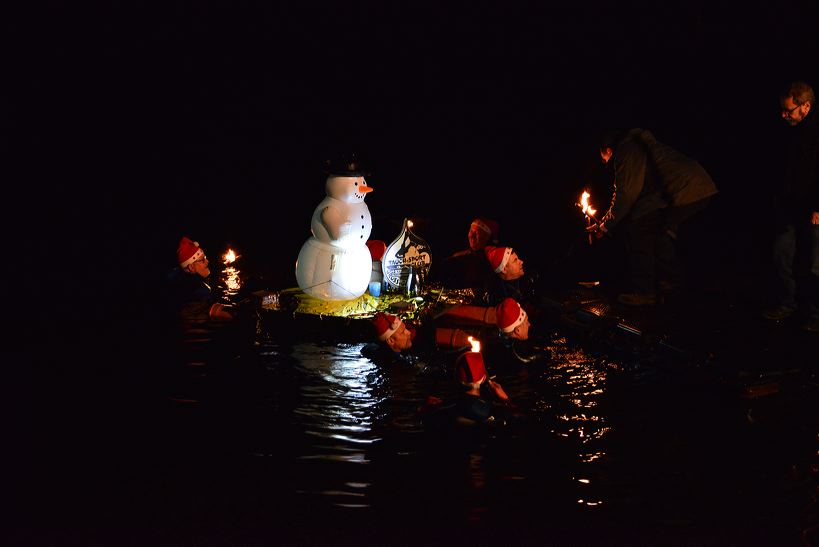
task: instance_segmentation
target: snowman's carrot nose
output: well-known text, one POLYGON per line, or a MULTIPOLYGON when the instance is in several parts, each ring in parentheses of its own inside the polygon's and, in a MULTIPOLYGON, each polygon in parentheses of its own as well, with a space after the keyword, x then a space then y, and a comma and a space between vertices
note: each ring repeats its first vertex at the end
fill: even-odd
POLYGON ((373 188, 368 186, 359 186, 358 188, 358 192, 363 193, 367 193, 373 191, 373 188))

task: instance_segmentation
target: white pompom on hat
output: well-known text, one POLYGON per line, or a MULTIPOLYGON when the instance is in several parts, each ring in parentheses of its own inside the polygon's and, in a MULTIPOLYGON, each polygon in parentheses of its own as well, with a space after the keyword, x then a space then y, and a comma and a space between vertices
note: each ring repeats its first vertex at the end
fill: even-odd
POLYGON ((385 341, 400 328, 403 323, 400 318, 386 313, 378 312, 374 317, 372 322, 376 329, 378 340, 385 341))
POLYGON ((177 251, 177 256, 178 262, 181 268, 185 268, 197 260, 205 256, 203 251, 199 246, 198 242, 192 241, 187 237, 183 236, 180 241, 177 251))
POLYGON ((507 297, 496 307, 497 324, 499 329, 504 333, 510 333, 526 319, 527 315, 525 311, 514 299, 507 297))

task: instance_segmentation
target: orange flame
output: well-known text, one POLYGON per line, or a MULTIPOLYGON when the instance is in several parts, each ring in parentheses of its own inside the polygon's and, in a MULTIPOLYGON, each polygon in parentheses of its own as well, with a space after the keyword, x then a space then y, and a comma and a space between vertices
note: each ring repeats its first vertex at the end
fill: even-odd
POLYGON ((471 348, 471 352, 480 352, 481 346, 481 342, 469 335, 468 340, 472 346, 471 348))
POLYGON ((590 216, 595 214, 597 211, 589 204, 590 193, 585 190, 582 194, 580 204, 579 204, 582 208, 583 213, 590 216))
POLYGON ((224 264, 229 264, 235 262, 235 261, 238 257, 233 250, 229 248, 226 254, 223 256, 223 260, 224 264))

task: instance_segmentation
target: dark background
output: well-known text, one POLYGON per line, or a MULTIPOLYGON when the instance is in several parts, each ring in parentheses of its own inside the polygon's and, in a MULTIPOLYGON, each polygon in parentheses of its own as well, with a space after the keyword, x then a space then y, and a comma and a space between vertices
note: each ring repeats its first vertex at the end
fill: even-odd
POLYGON ((764 267, 766 189, 774 183, 774 151, 784 126, 779 117, 778 92, 792 79, 816 82, 815 1, 757 2, 741 6, 696 0, 687 2, 573 3, 551 6, 536 2, 465 2, 452 5, 363 3, 127 3, 81 5, 53 2, 20 10, 5 21, 10 53, 5 137, 12 171, 6 185, 17 195, 6 203, 11 246, 21 251, 10 297, 22 299, 16 311, 27 320, 6 319, 35 338, 49 334, 57 305, 60 320, 104 326, 115 316, 141 315, 163 272, 174 265, 177 240, 183 233, 201 242, 213 257, 231 243, 276 287, 294 286, 293 263, 308 233, 311 212, 324 195, 323 159, 352 151, 371 168, 369 206, 374 218, 373 238, 393 240, 403 217, 411 217, 439 257, 465 246, 468 221, 477 214, 500 220, 502 241, 516 246, 530 263, 546 268, 576 240, 583 221, 573 204, 584 185, 600 196, 610 188, 597 166, 596 141, 608 127, 647 127, 660 139, 702 162, 722 191, 711 212, 709 244, 722 248, 716 255, 748 272, 764 267))
POLYGON ((371 167, 369 205, 374 221, 373 238, 392 241, 404 216, 413 218, 437 259, 465 246, 468 223, 476 215, 498 219, 503 242, 515 246, 528 263, 550 274, 570 263, 561 260, 582 238, 583 220, 574 204, 584 186, 597 198, 611 189, 597 158, 597 138, 609 127, 647 127, 660 139, 702 162, 721 191, 688 248, 699 249, 697 269, 724 287, 739 280, 761 297, 768 256, 767 204, 776 171, 777 147, 787 128, 780 118, 779 92, 790 80, 803 79, 817 86, 816 1, 725 3, 694 0, 685 2, 574 2, 553 6, 545 2, 373 3, 267 2, 47 2, 17 6, 2 19, 7 46, 3 90, 4 206, 2 228, 6 238, 3 334, 8 429, 4 436, 8 469, 33 510, 26 516, 35 528, 44 526, 41 502, 70 505, 85 494, 75 470, 92 469, 97 483, 109 479, 94 466, 116 452, 109 475, 142 477, 139 460, 110 439, 153 438, 139 399, 150 387, 149 370, 162 360, 151 339, 158 325, 158 289, 183 234, 201 242, 213 260, 230 244, 243 253, 246 271, 257 272, 270 289, 295 286, 293 267, 316 205, 324 197, 323 159, 354 152, 371 167), (68 484, 55 498, 55 485, 68 484))

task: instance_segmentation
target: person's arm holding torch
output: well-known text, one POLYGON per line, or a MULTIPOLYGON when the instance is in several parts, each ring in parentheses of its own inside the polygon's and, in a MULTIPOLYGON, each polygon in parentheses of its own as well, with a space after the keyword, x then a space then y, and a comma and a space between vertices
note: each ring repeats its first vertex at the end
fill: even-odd
MULTIPOLYGON (((632 142, 626 142, 620 144, 614 166, 614 188, 609 208, 600 220, 591 215, 594 223, 586 229, 598 238, 606 234, 628 214, 637 200, 643 187, 645 177, 647 160, 645 151, 637 144, 632 142)), ((600 149, 600 154, 604 163, 608 163, 614 155, 613 149, 609 147, 600 149)))
POLYGON ((606 232, 605 228, 599 229, 600 225, 595 216, 596 210, 589 204, 590 193, 584 190, 581 196, 580 203, 576 203, 581 209, 587 221, 586 231, 588 232, 589 244, 591 245, 593 241, 593 236, 599 238, 606 232))

